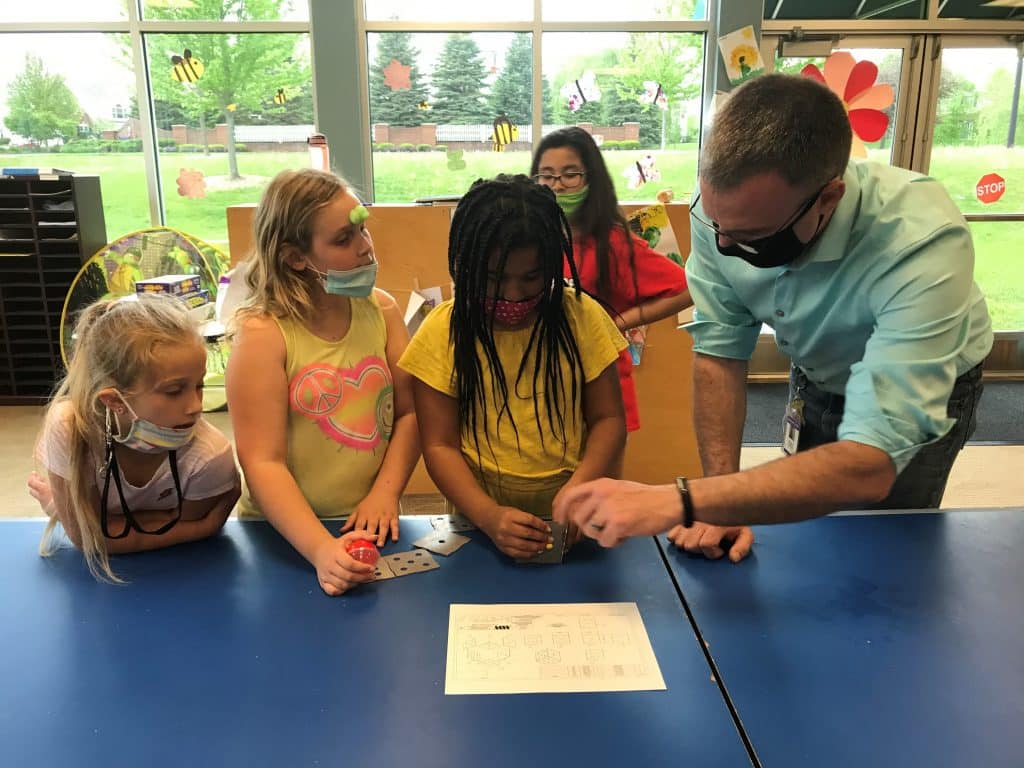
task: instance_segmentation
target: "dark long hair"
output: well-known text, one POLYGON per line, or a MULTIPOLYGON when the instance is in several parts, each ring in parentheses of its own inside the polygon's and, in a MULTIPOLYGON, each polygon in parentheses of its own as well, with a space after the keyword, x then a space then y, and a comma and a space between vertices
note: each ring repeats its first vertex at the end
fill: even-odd
MULTIPOLYGON (((488 398, 498 410, 497 422, 507 415, 518 441, 519 432, 508 404, 509 388, 494 341, 494 307, 487 311, 489 260, 497 252, 496 274, 503 275, 510 251, 535 247, 544 287, 530 338, 513 385, 513 392, 527 375, 532 381, 535 420, 543 443, 546 428, 541 422, 537 386, 543 378, 543 398, 547 411, 547 431, 568 448, 567 420, 578 420, 584 379, 581 354, 563 306, 563 261, 567 259, 576 287, 579 282, 568 224, 550 189, 534 183, 525 175, 500 175, 492 180, 477 180, 459 202, 451 222, 448 253, 449 269, 454 285, 454 298, 449 340, 453 350, 461 429, 473 435, 480 467, 479 423, 486 431, 488 398), (491 370, 491 381, 484 381, 483 358, 491 370), (533 372, 526 371, 531 352, 535 350, 533 372), (559 363, 568 360, 568 381, 559 363)), ((491 434, 485 434, 490 449, 491 434)), ((575 289, 577 301, 581 290, 575 289)))
POLYGON ((586 175, 584 179, 589 188, 587 197, 570 222, 577 235, 581 238, 589 236, 594 238, 598 275, 596 290, 597 296, 605 302, 610 299, 611 287, 610 245, 609 238, 611 230, 615 227, 621 227, 625 233, 635 298, 639 299, 634 248, 627 223, 619 208, 614 185, 600 151, 590 134, 578 127, 570 127, 555 131, 543 137, 533 156, 530 172, 531 177, 538 173, 541 158, 546 150, 568 147, 580 156, 586 175))

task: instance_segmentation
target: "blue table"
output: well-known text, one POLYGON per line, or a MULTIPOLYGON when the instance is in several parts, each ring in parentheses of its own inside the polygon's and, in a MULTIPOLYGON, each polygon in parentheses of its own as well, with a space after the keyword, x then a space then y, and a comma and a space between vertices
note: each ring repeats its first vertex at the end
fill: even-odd
MULTIPOLYGON (((67 550, 45 561, 35 554, 42 524, 21 520, 0 525, 0 764, 7 766, 345 766, 656 766, 683 762, 695 766, 750 766, 750 762, 653 539, 636 540, 613 552, 583 544, 563 566, 516 566, 503 557, 480 534, 433 572, 373 584, 336 599, 323 596, 308 565, 263 522, 233 522, 214 540, 116 560, 116 570, 132 582, 123 588, 94 582, 77 552, 67 550), (443 696, 449 603, 605 602, 636 601, 669 690, 631 693, 485 696, 443 696)), ((404 519, 400 550, 430 529, 425 520, 404 519)))
POLYGON ((702 561, 670 548, 669 561, 758 758, 765 767, 958 766, 1023 766, 1024 758, 1024 510, 977 510, 956 512, 832 517, 796 525, 758 528, 754 556, 738 565, 702 561))

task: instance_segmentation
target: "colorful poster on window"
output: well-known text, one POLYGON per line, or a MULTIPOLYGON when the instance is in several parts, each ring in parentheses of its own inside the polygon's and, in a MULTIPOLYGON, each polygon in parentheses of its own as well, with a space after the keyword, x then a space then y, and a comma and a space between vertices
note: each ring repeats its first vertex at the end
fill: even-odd
POLYGON ((760 54, 759 45, 752 26, 747 26, 719 38, 719 46, 731 85, 738 85, 764 72, 764 64, 760 54))

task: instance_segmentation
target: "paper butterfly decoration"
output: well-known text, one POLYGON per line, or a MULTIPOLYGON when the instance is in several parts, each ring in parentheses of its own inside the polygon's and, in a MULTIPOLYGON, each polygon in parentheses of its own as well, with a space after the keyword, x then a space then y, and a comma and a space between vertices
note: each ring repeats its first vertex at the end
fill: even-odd
POLYGON ((630 189, 636 189, 648 182, 659 180, 661 177, 660 173, 655 166, 655 160, 652 154, 647 154, 626 168, 623 175, 627 178, 627 187, 630 189))
POLYGON ((814 64, 809 64, 801 70, 801 74, 823 83, 839 96, 846 108, 853 134, 851 156, 866 158, 868 153, 863 143, 877 141, 884 136, 889 124, 889 116, 883 111, 894 103, 894 90, 890 84, 874 84, 878 73, 877 65, 869 61, 856 61, 849 52, 841 51, 831 54, 824 62, 824 74, 814 64))
POLYGON ((449 149, 447 152, 447 168, 454 171, 463 170, 467 167, 466 162, 463 158, 464 150, 462 149, 449 149))
POLYGON ((601 92, 596 82, 596 77, 592 71, 588 71, 578 79, 570 81, 561 88, 560 93, 567 101, 567 105, 570 111, 576 112, 588 102, 600 101, 601 92))
POLYGON ((411 66, 404 65, 396 59, 392 59, 388 65, 383 69, 384 79, 384 84, 393 91, 400 90, 407 90, 411 89, 411 82, 410 78, 411 66))
POLYGON ((659 83, 655 81, 644 81, 643 85, 645 90, 639 99, 640 103, 655 105, 662 110, 668 110, 668 105, 667 96, 659 83))

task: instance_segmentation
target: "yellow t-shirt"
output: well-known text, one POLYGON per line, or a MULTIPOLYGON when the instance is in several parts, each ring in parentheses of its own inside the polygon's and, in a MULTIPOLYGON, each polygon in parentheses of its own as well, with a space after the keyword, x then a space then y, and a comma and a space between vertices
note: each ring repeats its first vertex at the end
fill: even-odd
MULTIPOLYGON (((393 383, 386 356, 387 331, 384 318, 375 295, 365 299, 351 298, 352 318, 349 332, 338 342, 329 342, 311 333, 304 325, 289 319, 276 318, 285 341, 289 404, 287 430, 287 465, 305 497, 319 518, 346 515, 369 493, 381 465, 391 436, 394 420, 393 383)), ((260 514, 247 493, 239 514, 260 514)))
MULTIPOLYGON (((508 388, 509 408, 519 437, 506 413, 498 422, 498 407, 491 394, 489 365, 481 345, 476 346, 482 367, 484 387, 488 395, 486 433, 479 435, 479 460, 484 471, 530 478, 546 478, 577 467, 581 458, 586 429, 582 412, 582 400, 572 405, 570 378, 572 371, 567 360, 560 360, 565 388, 556 407, 562 413, 568 440, 564 453, 561 439, 551 434, 543 390, 545 385, 542 368, 535 400, 533 386, 533 371, 537 353, 535 344, 517 386, 516 377, 530 340, 532 327, 514 330, 495 330, 494 340, 508 388)), ((449 344, 449 331, 452 314, 452 301, 447 301, 435 308, 423 322, 398 363, 401 368, 439 392, 454 398, 457 394, 452 348, 449 344)), ((626 346, 625 340, 602 307, 589 297, 566 290, 563 305, 579 349, 585 382, 591 382, 617 360, 619 351, 626 346)), ((461 437, 461 450, 472 468, 477 464, 477 442, 465 430, 461 437)))

